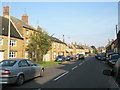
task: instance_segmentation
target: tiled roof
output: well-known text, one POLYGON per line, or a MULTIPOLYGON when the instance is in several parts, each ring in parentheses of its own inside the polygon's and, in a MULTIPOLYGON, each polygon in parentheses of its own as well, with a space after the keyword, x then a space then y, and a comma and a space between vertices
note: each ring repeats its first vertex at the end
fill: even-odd
MULTIPOLYGON (((8 36, 8 28, 9 22, 8 18, 6 18, 2 16, 0 16, 0 35, 8 36)), ((10 29, 11 33, 10 31, 10 36, 16 38, 23 39, 20 35, 16 30, 12 23, 10 23, 10 27, 11 25, 10 29)))

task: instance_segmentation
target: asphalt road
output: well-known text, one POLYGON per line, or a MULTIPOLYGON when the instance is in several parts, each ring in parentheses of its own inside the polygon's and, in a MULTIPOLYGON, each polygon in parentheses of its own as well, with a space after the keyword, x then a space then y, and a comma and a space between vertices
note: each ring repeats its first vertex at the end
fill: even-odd
POLYGON ((88 57, 84 60, 80 60, 72 61, 65 63, 53 66, 50 66, 45 69, 45 72, 44 77, 38 77, 34 79, 27 81, 21 86, 18 87, 14 85, 3 85, 3 88, 6 89, 15 89, 30 88, 34 89, 49 88, 116 88, 117 86, 117 85, 111 76, 106 76, 102 74, 103 70, 108 69, 112 69, 103 61, 96 60, 92 55, 92 57, 88 57))

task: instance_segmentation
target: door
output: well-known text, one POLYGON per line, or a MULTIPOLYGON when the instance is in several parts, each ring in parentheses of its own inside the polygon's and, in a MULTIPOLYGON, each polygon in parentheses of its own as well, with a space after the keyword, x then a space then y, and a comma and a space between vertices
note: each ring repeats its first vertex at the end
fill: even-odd
POLYGON ((0 51, 0 60, 1 62, 4 58, 4 52, 2 51, 0 51))

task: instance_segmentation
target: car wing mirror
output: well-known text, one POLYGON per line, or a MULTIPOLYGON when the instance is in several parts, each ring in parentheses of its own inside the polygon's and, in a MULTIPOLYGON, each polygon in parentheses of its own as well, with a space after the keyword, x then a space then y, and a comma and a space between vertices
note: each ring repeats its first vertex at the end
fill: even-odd
POLYGON ((103 73, 103 75, 112 76, 112 70, 104 70, 103 73))

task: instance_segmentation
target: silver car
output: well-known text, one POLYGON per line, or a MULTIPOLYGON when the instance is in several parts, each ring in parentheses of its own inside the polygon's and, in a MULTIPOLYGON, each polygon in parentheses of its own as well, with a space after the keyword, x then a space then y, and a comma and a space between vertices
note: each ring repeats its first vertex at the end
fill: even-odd
POLYGON ((39 66, 39 65, 34 63, 33 61, 26 59, 7 59, 9 60, 4 60, 0 62, 0 84, 11 84, 16 83, 16 85, 20 85, 19 86, 23 84, 24 82, 24 81, 34 78, 34 77, 43 76, 44 71, 44 67, 43 66, 39 66))

